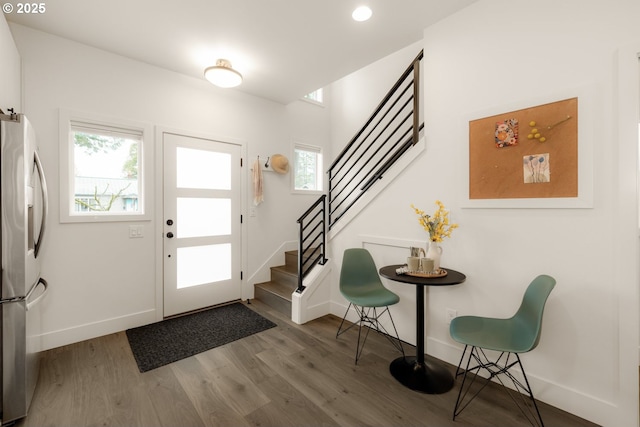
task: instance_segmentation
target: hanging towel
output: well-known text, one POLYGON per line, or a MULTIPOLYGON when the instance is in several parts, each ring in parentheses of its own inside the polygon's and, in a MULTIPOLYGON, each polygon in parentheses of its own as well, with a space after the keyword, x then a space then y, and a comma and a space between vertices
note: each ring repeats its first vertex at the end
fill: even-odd
POLYGON ((252 174, 253 181, 254 197, 253 202, 255 206, 257 206, 264 201, 263 192, 263 180, 261 166, 259 158, 254 162, 252 174))

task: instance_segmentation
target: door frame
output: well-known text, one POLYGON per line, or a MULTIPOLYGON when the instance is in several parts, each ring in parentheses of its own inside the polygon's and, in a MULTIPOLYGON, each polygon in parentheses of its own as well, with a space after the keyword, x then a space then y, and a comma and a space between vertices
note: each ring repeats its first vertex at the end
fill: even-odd
POLYGON ((155 126, 155 158, 154 189, 155 199, 153 217, 155 223, 154 232, 156 239, 154 243, 156 264, 155 269, 155 303, 156 321, 164 320, 164 305, 163 301, 164 291, 164 280, 163 265, 164 257, 163 247, 164 237, 163 218, 164 187, 163 183, 164 169, 164 158, 163 141, 165 133, 177 134, 187 137, 205 139, 223 142, 240 146, 240 154, 242 161, 240 189, 241 204, 240 209, 243 221, 240 227, 241 239, 241 268, 243 272, 241 279, 241 299, 246 300, 250 295, 247 282, 248 251, 247 214, 247 185, 248 175, 246 171, 247 145, 244 141, 233 138, 216 136, 211 134, 167 127, 155 126))

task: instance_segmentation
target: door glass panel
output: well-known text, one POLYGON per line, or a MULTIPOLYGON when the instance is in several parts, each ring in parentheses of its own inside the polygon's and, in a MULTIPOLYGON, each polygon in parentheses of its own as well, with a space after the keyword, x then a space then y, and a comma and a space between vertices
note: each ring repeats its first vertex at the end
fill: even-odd
POLYGON ((187 247, 177 249, 177 287, 178 289, 206 284, 231 279, 231 243, 187 247))
POLYGON ((231 235, 231 200, 220 198, 177 198, 177 238, 231 235))
POLYGON ((231 155, 226 153, 207 151, 181 147, 177 147, 176 156, 177 175, 176 179, 178 188, 212 189, 227 190, 231 190, 231 155))

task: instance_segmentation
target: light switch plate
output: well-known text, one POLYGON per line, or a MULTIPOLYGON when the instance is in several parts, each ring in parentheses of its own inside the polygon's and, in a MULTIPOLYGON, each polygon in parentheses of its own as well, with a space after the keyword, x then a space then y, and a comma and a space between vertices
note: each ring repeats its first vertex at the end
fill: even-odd
POLYGON ((130 225, 129 228, 129 238, 142 238, 143 236, 143 226, 141 225, 130 225))

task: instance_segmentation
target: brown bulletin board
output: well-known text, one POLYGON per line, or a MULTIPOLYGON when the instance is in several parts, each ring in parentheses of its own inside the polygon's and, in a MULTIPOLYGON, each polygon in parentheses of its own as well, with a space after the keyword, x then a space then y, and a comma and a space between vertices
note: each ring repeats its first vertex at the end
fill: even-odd
POLYGON ((469 121, 469 199, 546 198, 563 198, 578 197, 578 98, 568 99, 469 121))

